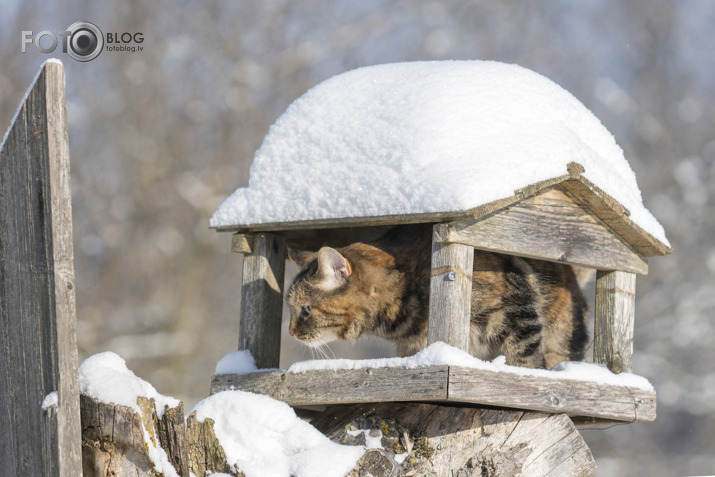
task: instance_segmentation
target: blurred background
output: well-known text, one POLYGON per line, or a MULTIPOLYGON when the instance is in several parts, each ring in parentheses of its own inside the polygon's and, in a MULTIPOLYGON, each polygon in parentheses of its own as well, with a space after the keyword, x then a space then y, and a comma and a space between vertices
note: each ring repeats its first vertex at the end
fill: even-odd
MULTIPOLYGON (((4 132, 41 63, 52 55, 65 62, 72 172, 79 359, 109 349, 126 358, 129 368, 163 393, 183 399, 188 408, 207 395, 216 360, 237 348, 241 255, 230 253, 230 235, 210 231, 207 222, 222 200, 238 187, 247 185, 252 156, 272 123, 291 102, 315 84, 334 75, 364 65, 412 60, 491 59, 522 65, 547 76, 580 98, 614 135, 636 173, 646 205, 663 224, 676 254, 651 260, 650 275, 638 278, 634 371, 649 378, 658 391, 658 417, 656 422, 582 431, 599 465, 598 476, 715 474, 715 112, 715 2, 705 0, 459 1, 214 1, 93 2, 82 0, 55 2, 0 0, 0 129, 4 132), (92 62, 77 62, 59 49, 49 56, 30 45, 21 53, 22 30, 61 32, 80 20, 93 22, 106 34, 143 33, 142 51, 105 51, 92 62)), ((391 347, 375 342, 332 348, 338 357, 381 356, 392 353, 391 347)), ((285 338, 284 366, 311 355, 285 338)))

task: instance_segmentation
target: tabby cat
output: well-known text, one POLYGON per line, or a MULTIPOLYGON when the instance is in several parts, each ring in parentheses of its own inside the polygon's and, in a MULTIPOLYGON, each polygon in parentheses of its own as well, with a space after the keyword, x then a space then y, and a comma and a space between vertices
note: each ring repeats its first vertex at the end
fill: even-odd
MULTIPOLYGON (((317 252, 289 250, 289 258, 302 268, 287 292, 286 299, 290 309, 290 334, 309 346, 317 347, 335 339, 352 340, 365 335, 375 335, 395 342, 399 356, 410 355, 426 347, 427 337, 431 260, 431 225, 397 227, 381 239, 371 243, 357 243, 338 249, 323 247, 317 252)), ((588 338, 586 323, 587 305, 573 267, 566 265, 475 250, 474 257, 471 315, 470 353, 481 359, 490 360, 501 354, 505 355, 507 364, 535 368, 551 368, 562 361, 582 359, 588 338)))

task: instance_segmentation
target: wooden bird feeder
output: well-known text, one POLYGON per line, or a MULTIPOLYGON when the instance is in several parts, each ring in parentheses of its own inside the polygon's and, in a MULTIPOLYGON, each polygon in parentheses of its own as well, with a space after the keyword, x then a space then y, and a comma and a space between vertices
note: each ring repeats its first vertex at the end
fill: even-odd
POLYGON ((613 373, 632 372, 635 289, 635 276, 648 274, 647 258, 671 253, 669 246, 631 219, 631 212, 594 182, 575 156, 560 175, 514 190, 513 195, 461 210, 373 216, 321 218, 217 225, 216 230, 234 233, 232 251, 244 254, 238 349, 250 351, 259 367, 275 369, 240 375, 214 375, 211 393, 231 388, 266 394, 294 406, 396 401, 417 401, 466 403, 568 414, 592 422, 615 421, 630 422, 655 420, 656 410, 656 391, 623 386, 441 365, 414 369, 392 368, 345 370, 320 370, 297 373, 274 370, 279 366, 284 273, 287 246, 317 249, 320 245, 340 246, 377 237, 389 228, 411 223, 433 223, 428 343, 441 341, 467 352, 470 329, 471 274, 474 249, 587 267, 597 269, 593 355, 594 362, 606 365, 613 373))

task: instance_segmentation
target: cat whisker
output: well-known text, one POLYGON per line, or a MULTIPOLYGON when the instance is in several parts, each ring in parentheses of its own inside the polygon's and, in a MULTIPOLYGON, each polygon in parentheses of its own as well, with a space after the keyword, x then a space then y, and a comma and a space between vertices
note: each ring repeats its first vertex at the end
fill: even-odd
POLYGON ((329 345, 328 342, 325 342, 321 341, 321 348, 324 347, 325 347, 330 354, 330 356, 327 355, 327 352, 326 355, 326 359, 335 359, 335 354, 329 345))

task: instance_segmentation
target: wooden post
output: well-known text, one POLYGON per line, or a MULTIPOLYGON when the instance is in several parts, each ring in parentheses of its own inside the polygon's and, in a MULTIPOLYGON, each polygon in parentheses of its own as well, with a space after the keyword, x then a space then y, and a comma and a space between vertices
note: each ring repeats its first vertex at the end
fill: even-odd
POLYGON ((81 446, 72 235, 69 157, 65 103, 65 76, 61 63, 52 61, 45 64, 13 122, 0 152, 0 332, 0 427, 3 433, 0 455, 2 471, 10 475, 81 476, 81 446), (56 391, 57 400, 44 398, 56 391))
POLYGON ((244 252, 238 350, 249 350, 256 361, 258 368, 275 368, 279 367, 280 351, 280 338, 283 303, 283 287, 286 249, 284 240, 276 234, 259 233, 252 236, 243 236, 244 252))
MULTIPOLYGON (((465 351, 469 353, 470 318, 472 283, 474 248, 468 245, 453 243, 439 243, 433 238, 431 267, 428 344, 441 341, 465 351)), ((435 232, 440 225, 435 225, 435 232)))
POLYGON ((594 335, 594 362, 605 364, 610 370, 616 373, 632 371, 633 342, 635 303, 635 286, 636 276, 632 273, 617 271, 602 271, 597 271, 594 335))

